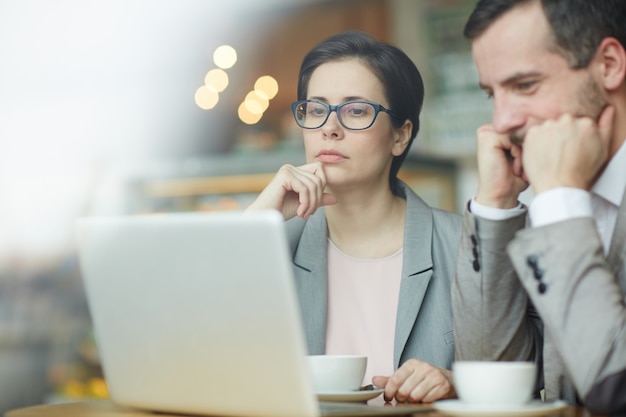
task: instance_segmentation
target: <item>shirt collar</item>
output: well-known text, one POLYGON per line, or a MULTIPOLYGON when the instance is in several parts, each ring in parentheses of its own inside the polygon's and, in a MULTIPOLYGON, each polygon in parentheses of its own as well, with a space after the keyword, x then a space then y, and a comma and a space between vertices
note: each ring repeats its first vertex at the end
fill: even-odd
POLYGON ((624 141, 618 151, 609 162, 604 171, 591 189, 592 192, 607 200, 616 206, 620 206, 626 187, 626 141, 624 141))

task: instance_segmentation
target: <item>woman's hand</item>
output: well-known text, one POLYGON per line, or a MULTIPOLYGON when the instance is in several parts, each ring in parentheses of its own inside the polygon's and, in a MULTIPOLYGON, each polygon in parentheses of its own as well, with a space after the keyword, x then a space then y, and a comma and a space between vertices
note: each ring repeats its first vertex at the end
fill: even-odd
POLYGON ((317 162, 296 167, 288 164, 282 166, 270 182, 257 198, 246 210, 276 209, 281 212, 286 221, 297 215, 307 220, 319 207, 336 203, 336 198, 332 195, 324 192, 326 185, 326 177, 321 163, 317 162))
POLYGON ((400 368, 389 377, 381 376, 375 376, 372 381, 374 385, 379 387, 384 388, 384 399, 389 402, 394 399, 398 402, 424 402, 429 403, 444 398, 452 398, 457 396, 452 381, 452 371, 445 369, 436 367, 428 363, 411 359, 400 366, 400 368))

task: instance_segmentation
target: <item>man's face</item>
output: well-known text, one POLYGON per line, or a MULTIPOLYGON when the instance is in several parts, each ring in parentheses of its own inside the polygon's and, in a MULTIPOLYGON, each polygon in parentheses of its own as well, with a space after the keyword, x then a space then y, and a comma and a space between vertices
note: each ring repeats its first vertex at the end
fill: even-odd
POLYGON ((473 41, 472 52, 479 75, 481 88, 489 94, 493 101, 493 126, 498 133, 508 134, 513 142, 521 144, 528 129, 549 119, 555 119, 566 112, 578 116, 591 116, 596 120, 607 101, 603 91, 588 69, 571 70, 565 57, 550 49, 551 41, 551 31, 539 2, 531 2, 516 7, 499 18, 483 33, 473 41))

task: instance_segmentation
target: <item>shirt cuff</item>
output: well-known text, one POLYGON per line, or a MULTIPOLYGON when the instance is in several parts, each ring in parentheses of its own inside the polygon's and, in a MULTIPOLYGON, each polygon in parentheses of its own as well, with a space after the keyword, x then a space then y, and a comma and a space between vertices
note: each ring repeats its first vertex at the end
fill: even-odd
POLYGON ((543 192, 536 196, 531 203, 529 209, 529 215, 532 227, 539 227, 578 217, 593 217, 591 197, 590 193, 582 189, 565 187, 560 187, 543 192))
POLYGON ((518 201, 518 205, 516 207, 509 209, 503 209, 495 208, 479 204, 475 200, 475 198, 471 198, 469 205, 469 209, 474 215, 490 220, 506 220, 527 212, 523 204, 518 201))

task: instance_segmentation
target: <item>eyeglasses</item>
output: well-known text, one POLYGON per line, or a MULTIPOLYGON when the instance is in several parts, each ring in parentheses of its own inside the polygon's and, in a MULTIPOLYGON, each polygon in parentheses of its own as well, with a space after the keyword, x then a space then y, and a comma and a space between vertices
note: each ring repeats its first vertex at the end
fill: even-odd
POLYGON ((338 119, 342 126, 351 130, 365 130, 372 126, 376 119, 380 111, 385 112, 396 118, 401 118, 398 114, 391 110, 387 109, 381 105, 367 101, 359 100, 345 102, 337 105, 332 105, 316 100, 302 100, 293 103, 292 108, 293 114, 298 125, 305 129, 316 129, 321 127, 325 124, 329 117, 331 112, 336 111, 338 119))

